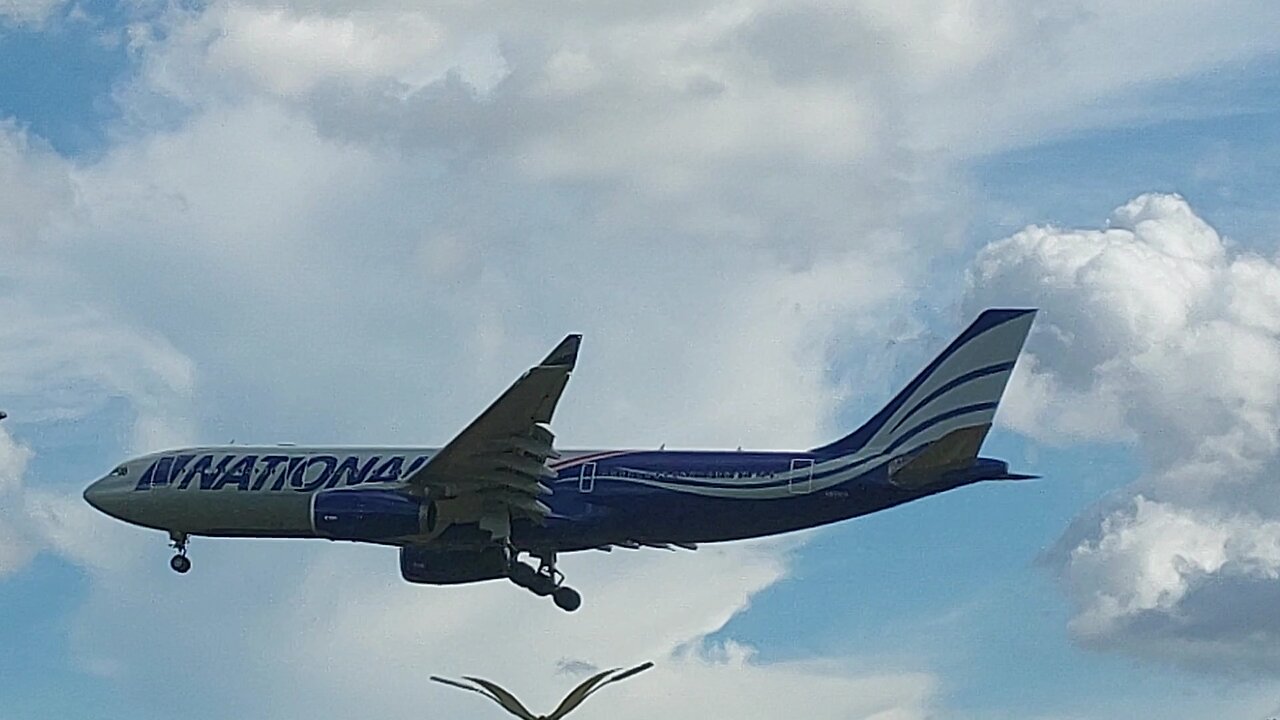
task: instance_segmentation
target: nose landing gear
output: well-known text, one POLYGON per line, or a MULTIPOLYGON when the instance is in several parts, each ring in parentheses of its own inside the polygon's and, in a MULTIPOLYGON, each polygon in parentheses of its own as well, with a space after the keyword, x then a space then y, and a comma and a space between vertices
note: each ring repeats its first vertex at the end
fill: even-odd
POLYGON ((171 558, 170 565, 172 570, 180 574, 186 574, 191 568, 191 561, 187 558, 186 554, 188 539, 186 533, 175 531, 170 531, 171 546, 176 552, 175 556, 171 558))
POLYGON ((556 555, 552 553, 538 556, 540 562, 537 569, 518 560, 518 552, 513 552, 511 562, 508 569, 508 578, 515 584, 528 590, 538 596, 551 596, 554 603, 560 608, 568 612, 576 611, 581 605, 581 594, 564 584, 564 575, 555 568, 556 555))

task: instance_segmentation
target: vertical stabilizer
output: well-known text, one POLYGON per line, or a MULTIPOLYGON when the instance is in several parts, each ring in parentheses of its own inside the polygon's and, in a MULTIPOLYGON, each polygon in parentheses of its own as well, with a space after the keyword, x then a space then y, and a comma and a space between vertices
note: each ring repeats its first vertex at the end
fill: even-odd
POLYGON ((814 449, 813 453, 835 456, 857 453, 862 451, 894 457, 908 455, 933 443, 918 459, 931 467, 941 467, 966 462, 977 455, 1033 321, 1035 309, 990 309, 985 311, 877 414, 854 432, 830 444, 814 449))

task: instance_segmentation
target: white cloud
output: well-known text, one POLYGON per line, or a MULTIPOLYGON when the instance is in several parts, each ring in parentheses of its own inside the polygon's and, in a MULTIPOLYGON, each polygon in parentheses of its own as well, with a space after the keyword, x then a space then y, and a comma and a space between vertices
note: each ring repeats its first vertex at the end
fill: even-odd
MULTIPOLYGON (((190 437, 186 403, 193 390, 193 373, 190 361, 165 341, 149 333, 137 331, 92 308, 56 307, 56 299, 45 297, 38 305, 18 298, 0 298, 0 309, 7 321, 0 329, 6 352, 0 362, 0 388, 15 422, 35 422, 82 417, 115 397, 124 397, 133 404, 137 417, 131 448, 136 451, 158 449, 190 437)), ((43 294, 23 283, 22 294, 32 296, 43 294)))
POLYGON ((761 665, 753 660, 751 650, 731 643, 709 658, 697 655, 677 660, 658 670, 669 677, 659 677, 665 688, 659 694, 643 686, 638 678, 633 686, 623 686, 618 699, 610 698, 609 716, 622 718, 685 717, 756 718, 766 720, 782 717, 843 718, 864 718, 868 720, 907 720, 934 717, 938 680, 929 674, 876 671, 844 666, 840 661, 795 662, 761 665))
MULTIPOLYGON (((367 429, 399 425, 404 440, 441 441, 566 331, 584 330, 589 338, 561 427, 573 443, 575 412, 594 409, 636 419, 638 437, 577 436, 582 443, 684 441, 699 444, 808 443, 820 440, 834 404, 822 378, 833 327, 870 334, 865 311, 899 298, 907 285, 896 266, 904 240, 883 232, 817 259, 803 246, 781 267, 774 247, 733 238, 740 219, 686 198, 663 214, 661 203, 613 191, 546 185, 508 166, 459 168, 449 182, 436 182, 420 168, 432 161, 383 147, 332 142, 304 119, 265 102, 204 114, 179 132, 124 145, 101 162, 76 173, 89 228, 72 236, 76 254, 68 259, 95 293, 124 297, 141 320, 207 362, 201 378, 213 400, 235 394, 236 407, 211 406, 214 424, 235 433, 334 433, 335 429, 367 429), (408 397, 432 400, 432 418, 408 397), (620 393, 593 389, 597 382, 619 387, 620 393), (573 215, 560 210, 566 202, 581 203, 573 215), (529 237, 528 226, 553 228, 529 237), (334 408, 333 414, 316 416, 315 407, 334 408), (296 350, 310 348, 304 364, 296 350)), ((814 222, 835 222, 830 206, 814 222)), ((765 212, 752 223, 775 221, 765 212)))
POLYGON ((709 644, 703 639, 744 607, 755 592, 777 581, 784 571, 787 544, 749 543, 679 554, 645 551, 568 557, 563 567, 587 598, 583 610, 571 615, 503 582, 451 588, 412 587, 395 576, 395 550, 365 546, 196 541, 196 570, 179 579, 166 569, 159 550, 147 561, 93 573, 94 591, 77 621, 77 650, 88 667, 144 698, 142 712, 182 701, 192 717, 224 717, 229 710, 264 718, 295 717, 300 713, 373 714, 391 719, 419 717, 424 707, 448 717, 481 717, 494 711, 479 698, 428 682, 427 675, 481 675, 509 687, 535 710, 548 711, 581 677, 565 675, 560 668, 572 662, 603 667, 655 660, 658 668, 591 701, 582 716, 691 718, 713 716, 771 719, 782 705, 814 718, 927 718, 938 685, 931 675, 829 660, 765 664, 754 660, 748 647, 709 644), (223 680, 173 685, 154 669, 173 664, 186 665, 193 677, 223 680))
MULTIPOLYGON (((806 445, 826 438, 840 388, 828 372, 839 342, 861 348, 921 286, 922 243, 953 236, 962 205, 938 148, 959 155, 1114 118, 1108 112, 1070 113, 1110 92, 1262 52, 1275 40, 1262 20, 1233 26, 1225 42, 1202 41, 1178 4, 1172 33, 1162 8, 1143 15, 1091 3, 1047 12, 1005 2, 772 8, 749 2, 482 9, 460 5, 425 13, 393 3, 274 6, 220 1, 130 29, 139 72, 118 94, 128 121, 101 157, 72 166, 12 141, 16 181, 48 172, 47 193, 13 207, 22 236, 46 238, 25 260, 83 306, 54 305, 77 342, 58 346, 51 376, 25 365, 26 386, 50 388, 41 378, 72 377, 130 395, 144 410, 136 444, 149 446, 174 425, 199 423, 207 439, 426 442, 445 439, 566 330, 586 331, 588 344, 555 427, 568 444, 806 445), (1141 68, 1115 60, 1138 46, 1164 50, 1141 68)), ((178 580, 165 570, 161 538, 138 530, 126 551, 93 556, 87 542, 118 526, 93 517, 82 532, 51 522, 46 541, 90 567, 91 585, 75 643, 89 668, 160 704, 197 695, 213 704, 210 716, 356 712, 407 716, 440 706, 471 714, 476 700, 424 684, 426 673, 483 672, 554 701, 562 655, 603 665, 656 656, 661 662, 643 695, 690 699, 693 679, 750 690, 702 697, 667 715, 774 716, 782 697, 811 717, 925 717, 936 685, 931 676, 822 663, 756 664, 737 646, 704 650, 702 640, 784 571, 786 555, 770 545, 565 561, 589 606, 572 619, 510 588, 421 589, 401 584, 388 550, 198 542, 195 574, 178 580), (164 668, 192 666, 209 682, 173 684, 164 668)), ((1140 233, 1177 281, 1194 287, 1212 237, 1178 231, 1176 252, 1158 222, 1140 233)), ((1065 388, 1111 413, 1110 427, 1130 427, 1129 411, 1084 378, 1050 367, 1028 378, 1048 400, 1065 388)), ((1118 294, 1114 301, 1142 317, 1160 310, 1176 326, 1180 294, 1118 294)), ((1021 424, 1052 423, 1082 433, 1088 422, 1032 403, 1021 424)), ((1253 328, 1272 322, 1268 304, 1243 291, 1235 304, 1253 328)), ((1146 260, 1121 257, 1101 274, 1114 278, 1146 260)), ((48 297, 23 284, 13 307, 48 297)), ((71 506, 41 500, 32 506, 62 517, 71 506)), ((1267 284, 1265 266, 1237 282, 1267 284)), ((839 358, 854 373, 862 361, 839 358)))
POLYGON ((404 98, 442 80, 450 72, 475 92, 485 92, 506 75, 505 63, 492 37, 484 34, 461 34, 420 10, 323 8, 313 11, 221 1, 195 12, 169 10, 153 24, 138 23, 131 30, 131 45, 142 64, 143 85, 135 89, 203 107, 239 100, 256 93, 283 99, 300 99, 328 86, 370 86, 394 100, 404 98))
POLYGON ((394 79, 412 89, 419 89, 441 73, 429 65, 441 42, 441 29, 419 14, 405 13, 380 17, 357 14, 338 16, 298 16, 282 8, 264 10, 231 5, 217 22, 221 31, 207 50, 210 67, 218 74, 254 74, 271 92, 287 95, 297 94, 310 89, 322 79, 348 76, 394 79))
POLYGON ((1073 621, 1073 630, 1086 640, 1107 643, 1110 635, 1125 631, 1125 624, 1150 613, 1153 619, 1174 626, 1195 623, 1196 617, 1182 617, 1181 607, 1196 588, 1215 577, 1275 583, 1280 577, 1280 523, 1250 514, 1222 517, 1152 501, 1139 494, 1133 500, 1131 508, 1107 515, 1097 539, 1077 545, 1070 552, 1070 580, 1074 590, 1094 598, 1073 621))
MULTIPOLYGON (((61 258, 90 293, 112 297, 200 361, 201 424, 243 439, 288 431, 297 440, 430 441, 446 439, 566 330, 585 330, 588 344, 555 427, 566 444, 803 445, 821 440, 835 400, 825 373, 832 325, 870 334, 865 309, 889 303, 903 291, 892 262, 900 241, 779 268, 770 246, 740 248, 722 229, 734 225, 690 200, 668 218, 622 194, 542 186, 509 168, 461 168, 437 182, 421 157, 324 136, 304 117, 269 101, 199 113, 178 132, 137 139, 74 173, 86 223, 62 236, 75 251, 61 258), (562 207, 568 196, 583 201, 579 216, 528 209, 542 201, 562 207)), ((571 617, 512 587, 418 588, 401 582, 390 550, 196 541, 195 572, 178 580, 165 568, 161 536, 135 530, 136 539, 114 558, 92 562, 90 598, 77 624, 76 648, 86 668, 159 703, 197 700, 214 717, 238 710, 273 718, 313 712, 417 716, 425 706, 463 718, 489 712, 472 698, 424 683, 426 674, 484 673, 523 689, 530 702, 550 706, 574 679, 556 675, 559 661, 571 657, 603 665, 653 657, 662 665, 645 681, 656 697, 678 697, 697 676, 723 692, 691 699, 677 717, 742 711, 748 699, 724 692, 746 672, 754 679, 759 718, 787 691, 808 691, 812 717, 924 718, 936 685, 929 675, 817 663, 765 664, 747 660, 740 649, 688 653, 783 572, 784 555, 774 546, 711 548, 687 556, 647 553, 566 559, 565 569, 587 597, 587 608, 571 617), (202 673, 227 681, 166 687, 155 666, 189 664, 198 655, 202 673), (856 692, 829 703, 825 693, 856 692)), ((88 535, 101 537, 112 520, 91 520, 88 535)))
MULTIPOLYGON (((803 445, 824 440, 836 397, 826 371, 835 327, 849 340, 876 332, 868 312, 904 298, 902 217, 916 215, 917 179, 831 165, 819 179, 793 160, 772 169, 769 187, 756 187, 734 167, 763 167, 799 148, 806 156, 867 157, 867 135, 827 111, 824 92, 796 90, 776 105, 757 88, 730 103, 663 109, 646 105, 716 91, 713 80, 679 71, 651 89, 652 75, 629 78, 615 58, 589 55, 622 108, 592 95, 592 65, 546 64, 560 49, 504 49, 502 65, 531 76, 483 90, 505 71, 488 54, 484 31, 464 38, 442 25, 445 48, 403 53, 415 26, 394 13, 301 13, 216 4, 206 11, 168 16, 166 32, 135 31, 140 83, 120 96, 141 119, 157 97, 181 102, 185 116, 162 130, 143 124, 125 129, 99 159, 59 168, 75 199, 57 215, 65 221, 23 261, 65 281, 19 288, 13 307, 63 295, 100 301, 63 322, 68 340, 46 347, 48 375, 29 362, 13 375, 42 398, 61 379, 86 376, 86 404, 105 386, 184 410, 175 418, 203 428, 201 440, 444 441, 567 330, 585 331, 588 344, 555 428, 565 444, 803 445), (333 62, 345 42, 363 46, 352 67, 333 62), (817 197, 816 188, 835 181, 848 189, 837 197, 817 197), (758 127, 733 115, 757 102, 758 127), (438 68, 462 70, 421 88, 438 68)), ((685 704, 672 717, 771 715, 786 692, 805 692, 812 717, 925 717, 937 685, 926 672, 869 669, 857 661, 760 663, 741 647, 708 645, 706 638, 785 572, 786 552, 780 545, 740 545, 678 556, 654 552, 567 558, 563 566, 588 603, 571 617, 513 587, 419 588, 399 580, 393 550, 296 543, 196 541, 194 573, 180 579, 166 569, 163 536, 89 514, 77 498, 27 493, 25 507, 43 542, 87 569, 88 597, 74 624, 74 650, 86 669, 143 701, 142 714, 180 701, 195 714, 296 717, 299 713, 480 716, 473 698, 425 683, 427 674, 484 673, 521 689, 532 704, 550 706, 575 679, 556 674, 563 659, 605 664, 658 659, 645 693, 685 704), (158 667, 193 667, 206 682, 174 684, 158 667), (726 693, 745 673, 753 679, 752 695, 726 693), (720 693, 685 696, 696 676, 720 693)), ((170 426, 159 413, 139 433, 170 426)), ((664 43, 661 23, 648 40, 664 43)))
POLYGON ((1280 631, 1272 607, 1280 592, 1280 386, 1280 264, 1230 247, 1180 196, 1146 194, 1115 210, 1105 230, 1084 230, 1032 227, 986 247, 972 267, 967 302, 971 307, 1010 302, 1043 307, 1025 365, 1011 389, 1010 410, 1002 419, 1022 431, 1046 440, 1121 439, 1135 443, 1149 470, 1126 494, 1108 499, 1090 516, 1079 519, 1052 557, 1077 608, 1071 629, 1084 642, 1217 671, 1245 668, 1280 673, 1280 631))
POLYGON ((63 0, 0 0, 0 26, 5 24, 22 27, 41 26, 59 9, 66 4, 63 0))
MULTIPOLYGON (((51 227, 73 203, 73 186, 66 174, 66 163, 41 140, 33 136, 12 119, 2 119, 0 123, 0 183, 7 189, 0 197, 0 248, 6 255, 23 250, 47 237, 51 227)), ((0 266, 0 274, 8 270, 7 263, 0 266)))
POLYGON ((35 551, 25 529, 21 506, 23 486, 23 476, 32 454, 30 448, 15 441, 5 428, 0 427, 0 579, 25 565, 35 551))
POLYGON ((86 278, 67 265, 64 254, 77 252, 64 233, 81 219, 72 167, 11 123, 0 125, 0 176, 13 191, 0 200, 0 246, 5 254, 0 270, 0 396, 9 418, 0 430, 0 576, 18 571, 38 552, 51 550, 88 563, 100 562, 104 552, 89 529, 89 509, 80 498, 80 490, 91 478, 77 478, 75 484, 30 485, 25 473, 37 449, 40 426, 57 421, 81 421, 114 400, 125 400, 133 416, 129 451, 140 452, 191 441, 189 401, 194 389, 192 362, 159 335, 137 329, 104 309, 101 299, 83 291, 86 278))
POLYGON ((79 565, 94 568, 115 568, 136 549, 138 537, 121 526, 104 523, 80 497, 79 487, 73 486, 71 490, 41 486, 30 487, 26 475, 35 453, 30 446, 14 439, 5 427, 0 427, 0 581, 22 570, 40 552, 55 553, 79 565))
POLYGON ((1207 18, 1195 0, 1178 0, 1157 6, 1100 0, 1071 0, 1036 3, 955 1, 943 3, 895 3, 872 16, 905 38, 900 52, 910 60, 910 72, 902 73, 906 96, 934 110, 911 115, 916 136, 924 146, 963 157, 1014 146, 1034 144, 1048 135, 1090 128, 1224 112, 1220 105, 1205 106, 1184 95, 1154 103, 1142 90, 1276 50, 1276 39, 1258 24, 1278 21, 1280 8, 1263 0, 1244 0, 1219 7, 1223 11, 1207 18))

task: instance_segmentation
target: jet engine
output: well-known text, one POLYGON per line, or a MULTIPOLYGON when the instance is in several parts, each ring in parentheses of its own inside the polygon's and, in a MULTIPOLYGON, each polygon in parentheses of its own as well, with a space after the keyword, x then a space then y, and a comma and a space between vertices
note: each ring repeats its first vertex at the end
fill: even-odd
POLYGON ((316 493, 313 508, 313 527, 320 536, 332 539, 372 542, 384 542, 399 539, 433 534, 437 521, 437 510, 435 502, 394 490, 369 488, 365 489, 338 490, 316 493))
POLYGON ((400 548, 400 565, 402 576, 405 580, 414 583, 439 585, 456 584, 501 578, 507 576, 508 560, 505 549, 497 545, 480 549, 454 550, 439 550, 411 546, 400 548))

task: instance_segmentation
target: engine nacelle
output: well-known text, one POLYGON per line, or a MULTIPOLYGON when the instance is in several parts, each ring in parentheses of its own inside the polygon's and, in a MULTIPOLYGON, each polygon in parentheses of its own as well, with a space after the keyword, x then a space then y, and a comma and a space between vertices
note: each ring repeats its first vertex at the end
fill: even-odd
POLYGON ((313 507, 313 527, 318 535, 332 539, 380 542, 432 534, 435 529, 437 514, 435 504, 429 500, 393 490, 370 488, 338 490, 316 493, 313 507))
POLYGON ((501 578, 506 576, 508 564, 506 552, 501 546, 494 546, 478 550, 437 550, 418 547, 402 547, 400 553, 400 566, 403 579, 414 583, 439 585, 456 584, 501 578))

